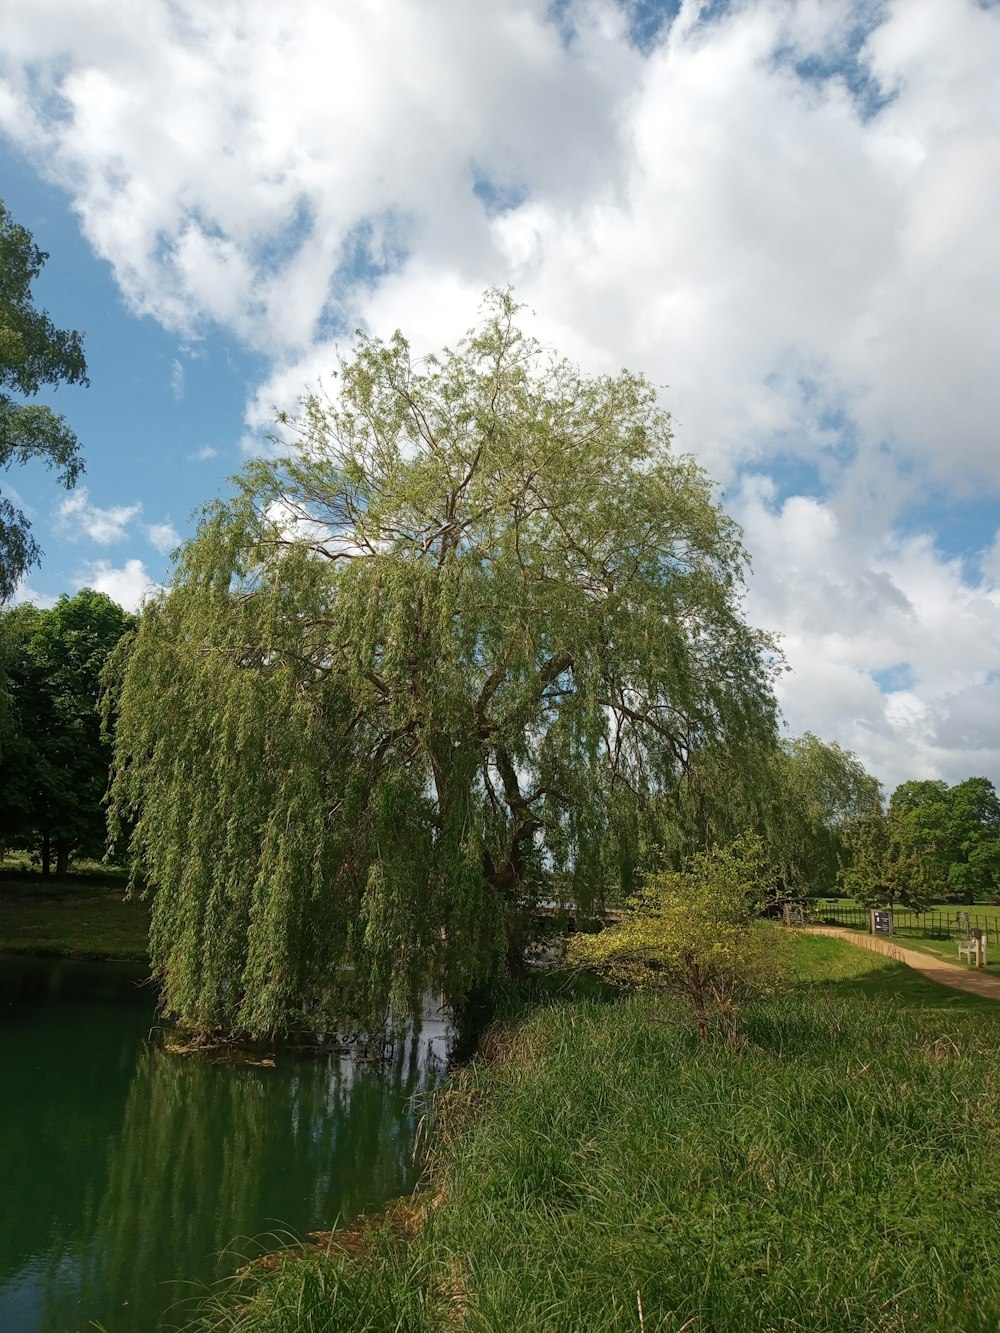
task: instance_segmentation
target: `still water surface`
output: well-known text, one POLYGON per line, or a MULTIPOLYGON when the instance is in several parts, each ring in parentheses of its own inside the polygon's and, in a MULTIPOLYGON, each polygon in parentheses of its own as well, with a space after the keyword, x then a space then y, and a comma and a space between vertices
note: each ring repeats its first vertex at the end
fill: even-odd
POLYGON ((276 1052, 276 1068, 223 1066, 171 1055, 146 1041, 153 1017, 153 997, 127 965, 1 957, 0 972, 0 1327, 3 1333, 81 1333, 98 1321, 111 1333, 145 1333, 185 1322, 184 1306, 198 1288, 233 1271, 252 1250, 233 1241, 281 1229, 301 1234, 345 1221, 413 1187, 411 1152, 419 1108, 408 1099, 433 1085, 445 1068, 445 1031, 441 1020, 428 1019, 387 1068, 360 1065, 338 1058, 296 1058, 276 1052))

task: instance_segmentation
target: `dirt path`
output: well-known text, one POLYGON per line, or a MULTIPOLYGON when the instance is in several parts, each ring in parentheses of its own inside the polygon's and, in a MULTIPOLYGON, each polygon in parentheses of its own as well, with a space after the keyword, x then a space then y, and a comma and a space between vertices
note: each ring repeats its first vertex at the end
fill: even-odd
POLYGON ((1000 978, 969 967, 950 963, 925 953, 900 947, 891 940, 835 927, 804 927, 807 933, 838 938, 862 948, 877 952, 901 962, 929 979, 942 985, 995 1000, 1000 1001, 1000 978))

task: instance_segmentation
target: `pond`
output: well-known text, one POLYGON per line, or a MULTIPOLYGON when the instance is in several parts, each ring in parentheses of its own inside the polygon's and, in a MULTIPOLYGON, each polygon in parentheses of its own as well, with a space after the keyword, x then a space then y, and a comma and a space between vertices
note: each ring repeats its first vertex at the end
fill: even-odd
POLYGON ((274 1067, 218 1064, 170 1054, 147 1039, 154 1017, 154 998, 133 968, 123 965, 5 957, 0 959, 0 1326, 4 1333, 73 1333, 102 1325, 110 1333, 136 1333, 183 1324, 192 1297, 261 1250, 248 1239, 269 1232, 303 1235, 369 1211, 414 1186, 412 1147, 420 1109, 409 1098, 432 1087, 444 1071, 447 1033, 433 1010, 388 1066, 370 1066, 335 1056, 299 1058, 276 1050, 274 1067))

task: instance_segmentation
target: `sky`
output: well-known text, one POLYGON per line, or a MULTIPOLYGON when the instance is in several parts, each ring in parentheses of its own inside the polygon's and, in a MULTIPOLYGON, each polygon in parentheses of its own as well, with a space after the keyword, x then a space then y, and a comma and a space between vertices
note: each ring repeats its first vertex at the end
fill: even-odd
POLYGON ((18 593, 43 605, 82 586, 99 587, 130 608, 168 577, 171 550, 194 531, 194 515, 266 441, 272 419, 330 370, 358 327, 384 337, 401 327, 418 353, 454 343, 475 322, 485 288, 512 283, 533 333, 592 372, 638 369, 661 387, 679 451, 694 454, 718 483, 721 500, 742 525, 753 563, 744 606, 750 622, 779 633, 788 668, 777 686, 786 726, 852 749, 889 789, 906 779, 1000 775, 1000 4, 974 0, 365 0, 342 6, 323 0, 142 0, 0 0, 0 197, 50 257, 34 291, 57 325, 84 332, 91 387, 58 389, 51 399, 80 435, 88 471, 71 493, 38 465, 4 473, 0 486, 27 511, 46 555, 18 593))

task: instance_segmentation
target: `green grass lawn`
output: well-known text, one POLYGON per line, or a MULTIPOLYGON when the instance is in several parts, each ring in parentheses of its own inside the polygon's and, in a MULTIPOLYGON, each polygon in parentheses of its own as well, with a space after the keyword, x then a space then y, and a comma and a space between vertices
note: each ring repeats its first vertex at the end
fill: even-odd
MULTIPOLYGON (((907 936, 905 933, 896 933, 893 937, 901 947, 927 953, 941 959, 964 967, 969 966, 964 959, 959 958, 956 940, 938 940, 907 936)), ((987 974, 1000 977, 1000 938, 993 937, 987 942, 987 966, 984 970, 987 974)))
POLYGON ((1000 1006, 943 990, 887 960, 833 940, 798 936, 791 943, 797 982, 788 992, 746 1009, 737 1043, 699 1041, 683 1004, 660 1000, 588 1001, 541 1006, 512 1031, 506 1056, 467 1067, 437 1099, 431 1119, 432 1149, 417 1219, 404 1228, 387 1222, 356 1243, 277 1261, 214 1298, 193 1328, 265 1333, 359 1330, 423 1333, 459 1328, 484 1333, 636 1330, 640 1333, 893 1333, 928 1329, 980 1333, 1000 1327, 1000 1060, 1000 1006))
POLYGON ((0 952, 78 957, 140 960, 146 958, 149 915, 145 902, 124 900, 124 874, 100 867, 73 873, 63 878, 45 878, 23 866, 0 865, 0 952))
MULTIPOLYGON (((968 907, 952 903, 930 903, 923 912, 916 912, 909 908, 896 906, 893 910, 894 929, 907 931, 916 935, 930 933, 940 929, 944 933, 957 933, 959 929, 957 918, 959 912, 968 912, 971 919, 978 919, 982 927, 992 930, 1000 930, 1000 904, 980 902, 968 907)), ((837 898, 819 897, 812 902, 813 915, 818 919, 822 918, 824 908, 854 912, 868 921, 869 909, 850 898, 837 898)))
MULTIPOLYGON (((894 914, 894 931, 892 939, 902 947, 928 953, 934 957, 959 965, 967 966, 964 961, 959 959, 957 946, 958 938, 938 939, 927 937, 912 916, 894 914)), ((1000 933, 990 935, 987 946, 987 974, 1000 977, 1000 933)), ((858 933, 870 933, 866 930, 859 929, 858 933)), ((816 915, 821 918, 821 909, 816 915)))
MULTIPOLYGON (((995 1001, 945 987, 924 978, 907 966, 875 953, 863 952, 839 939, 793 934, 789 944, 794 960, 794 971, 799 980, 843 993, 896 999, 928 1016, 935 1013, 994 1011, 1000 1022, 1000 1005, 995 1001)), ((957 949, 942 941, 940 957, 957 962, 957 949)), ((900 940, 900 944, 917 949, 916 941, 900 940)))

